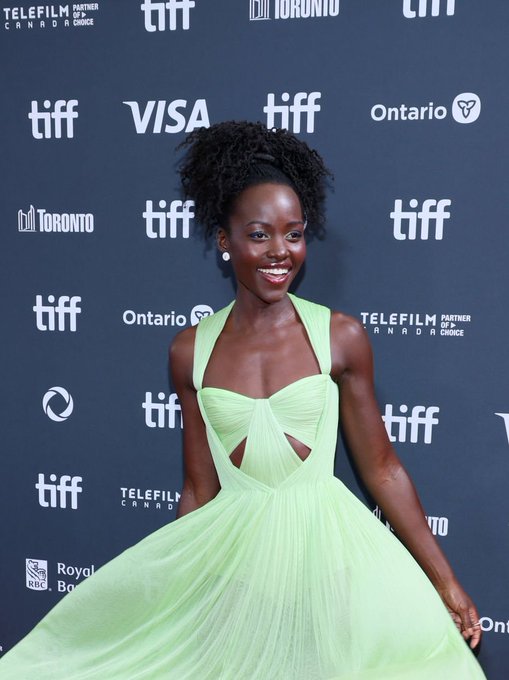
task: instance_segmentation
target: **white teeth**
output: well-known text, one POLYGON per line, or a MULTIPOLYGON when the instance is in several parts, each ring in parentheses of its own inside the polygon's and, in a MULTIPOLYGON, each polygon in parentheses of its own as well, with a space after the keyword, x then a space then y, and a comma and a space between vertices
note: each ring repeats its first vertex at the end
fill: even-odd
POLYGON ((289 269, 277 268, 259 268, 259 272, 260 271, 264 273, 275 275, 285 275, 288 273, 289 269))

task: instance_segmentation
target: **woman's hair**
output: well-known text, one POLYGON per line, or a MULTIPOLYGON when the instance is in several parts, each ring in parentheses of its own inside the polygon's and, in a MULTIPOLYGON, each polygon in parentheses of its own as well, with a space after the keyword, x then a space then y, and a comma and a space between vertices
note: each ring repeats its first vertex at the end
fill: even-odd
POLYGON ((323 235, 325 218, 324 207, 327 178, 332 176, 318 153, 288 131, 281 129, 269 129, 261 123, 229 121, 193 130, 177 148, 189 147, 179 166, 185 197, 195 201, 195 215, 206 237, 213 235, 217 227, 228 228, 227 221, 233 202, 240 192, 251 185, 269 182, 289 185, 294 189, 300 199, 307 224, 306 235, 319 237, 323 235))

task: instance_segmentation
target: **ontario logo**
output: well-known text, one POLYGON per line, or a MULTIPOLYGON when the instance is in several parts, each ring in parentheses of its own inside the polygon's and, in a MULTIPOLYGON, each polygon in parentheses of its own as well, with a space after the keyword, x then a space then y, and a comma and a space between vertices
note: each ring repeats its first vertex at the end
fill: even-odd
POLYGON ((48 569, 46 560, 27 558, 26 561, 26 587, 32 590, 38 590, 40 591, 48 589, 48 569))
MULTIPOLYGON (((372 106, 370 114, 373 121, 378 122, 411 121, 441 121, 449 116, 449 109, 444 105, 437 105, 431 101, 424 105, 410 105, 403 103, 395 105, 389 105, 378 103, 372 106)), ((481 100, 477 94, 470 92, 463 92, 455 97, 451 105, 450 113, 454 121, 463 124, 469 124, 475 122, 479 118, 481 110, 481 100)))

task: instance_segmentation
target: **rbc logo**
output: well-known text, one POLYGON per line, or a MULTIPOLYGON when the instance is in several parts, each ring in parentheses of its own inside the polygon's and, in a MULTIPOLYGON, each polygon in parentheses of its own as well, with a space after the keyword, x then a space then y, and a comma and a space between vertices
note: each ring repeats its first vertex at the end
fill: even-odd
POLYGON ((48 304, 43 304, 42 299, 42 295, 36 295, 36 303, 33 307, 36 317, 36 325, 38 330, 43 331, 66 331, 66 319, 69 318, 69 330, 75 333, 77 315, 81 312, 81 308, 77 304, 82 301, 80 296, 60 296, 56 305, 55 303, 55 295, 48 295, 48 304), (58 326, 57 330, 55 323, 58 319, 58 326))
POLYGON ((65 509, 67 508, 67 497, 70 496, 70 505, 71 509, 77 509, 78 505, 78 494, 82 492, 82 488, 78 483, 82 481, 82 477, 78 476, 62 475, 58 484, 56 485, 57 477, 54 473, 49 476, 52 483, 46 483, 44 474, 39 472, 38 481, 35 486, 38 491, 38 501, 40 506, 65 509))
POLYGON ((389 214, 394 223, 393 230, 394 238, 398 240, 415 240, 417 237, 418 220, 419 222, 419 238, 427 241, 429 237, 430 225, 434 224, 434 238, 437 240, 443 240, 443 235, 444 221, 450 218, 450 212, 444 210, 451 205, 451 200, 447 199, 436 200, 434 199, 427 199, 423 201, 421 210, 417 210, 419 204, 416 199, 410 199, 409 206, 414 210, 402 210, 403 203, 401 199, 395 199, 394 210, 389 214), (405 232, 403 225, 406 221, 407 230, 405 232))
POLYGON ((145 23, 145 30, 149 32, 162 31, 166 30, 175 31, 178 29, 177 22, 178 15, 180 14, 183 30, 188 30, 190 26, 190 9, 194 8, 195 4, 194 0, 167 0, 167 2, 150 0, 144 0, 140 7, 144 13, 145 23), (157 24, 152 23, 155 17, 157 24))
MULTIPOLYGON (((269 93, 267 97, 267 105, 262 109, 267 115, 267 127, 271 130, 274 126, 290 130, 290 112, 292 115, 292 123, 291 132, 296 133, 301 133, 301 116, 305 114, 306 122, 306 133, 313 133, 314 129, 315 113, 320 111, 321 107, 317 102, 321 97, 321 92, 315 92, 307 93, 303 92, 299 92, 294 95, 293 104, 275 104, 275 93, 269 93), (276 122, 276 115, 281 117, 276 122)), ((290 94, 285 92, 280 96, 283 102, 290 102, 290 94)))
POLYGON ((169 211, 166 211, 167 204, 165 200, 159 201, 158 205, 161 211, 154 211, 152 200, 146 200, 146 210, 142 213, 146 226, 146 235, 150 238, 176 238, 180 236, 183 238, 189 238, 190 232, 190 221, 194 216, 194 201, 188 200, 184 201, 178 200, 171 201, 169 211))
POLYGON ((142 114, 138 101, 124 101, 123 103, 130 107, 137 134, 144 134, 146 133, 154 111, 153 126, 152 132, 159 135, 163 130, 163 123, 165 111, 172 122, 164 125, 164 132, 169 133, 190 132, 196 128, 210 126, 206 100, 202 99, 196 100, 192 110, 187 121, 185 115, 178 110, 187 108, 187 100, 177 99, 168 103, 164 100, 154 101, 147 101, 142 114))
MULTIPOLYGON (((437 16, 440 14, 441 4, 442 4, 441 0, 403 0, 403 15, 407 18, 423 17, 427 16, 428 7, 431 3, 431 16, 437 16), (413 7, 414 5, 418 5, 417 12, 413 7)), ((446 14, 449 16, 454 15, 455 11, 455 0, 444 0, 444 4, 446 4, 446 14)))
POLYGON ((183 423, 180 404, 178 402, 178 397, 175 393, 171 393, 167 398, 163 392, 159 392, 157 396, 159 403, 153 402, 153 397, 151 392, 145 392, 145 400, 142 404, 145 414, 145 423, 147 427, 154 428, 174 428, 178 427, 182 428, 183 423), (177 412, 180 412, 179 421, 177 425, 177 412))
POLYGON ((73 401, 72 397, 66 389, 61 387, 56 386, 49 389, 44 396, 42 402, 44 412, 50 419, 56 422, 63 422, 70 416, 73 410, 73 401), (51 400, 56 396, 60 396, 64 400, 65 408, 59 413, 54 412, 50 405, 51 400))
MULTIPOLYGON (((390 441, 393 442, 397 441, 403 443, 407 441, 407 426, 410 425, 410 443, 418 443, 421 427, 424 431, 424 444, 431 444, 433 426, 438 424, 439 420, 434 416, 440 412, 439 407, 433 406, 427 407, 419 405, 412 408, 411 415, 393 415, 393 404, 386 404, 385 413, 382 417, 390 441), (397 436, 393 435, 392 429, 393 423, 398 425, 397 436)), ((408 406, 403 403, 400 407, 400 414, 404 414, 408 413, 408 406)))
POLYGON ((31 101, 31 111, 27 116, 32 122, 32 134, 34 138, 39 139, 62 138, 62 128, 64 123, 66 138, 74 138, 74 127, 73 123, 74 119, 78 118, 78 113, 75 109, 78 105, 78 100, 73 99, 69 100, 57 100, 51 112, 51 102, 44 99, 43 106, 46 111, 39 112, 38 103, 35 99, 31 101), (42 121, 42 132, 40 124, 42 121))
POLYGON ((46 560, 42 560, 26 559, 26 587, 33 590, 48 590, 48 569, 46 560))

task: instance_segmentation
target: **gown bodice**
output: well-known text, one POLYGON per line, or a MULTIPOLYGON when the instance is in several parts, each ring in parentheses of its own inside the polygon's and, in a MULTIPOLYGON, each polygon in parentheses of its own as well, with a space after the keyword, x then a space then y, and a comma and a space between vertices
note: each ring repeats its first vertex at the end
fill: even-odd
POLYGON ((338 389, 331 377, 330 328, 331 310, 288 293, 289 297, 306 331, 322 372, 298 379, 280 389, 267 398, 255 398, 227 389, 202 385, 204 373, 216 342, 234 305, 234 301, 214 314, 201 320, 196 331, 193 380, 201 413, 206 426, 208 441, 222 488, 249 486, 273 490, 298 483, 304 474, 306 480, 332 474, 337 434, 338 416, 338 389), (231 452, 245 439, 245 448, 241 465, 237 468, 230 459, 231 452), (285 435, 290 435, 311 450, 302 460, 285 435))

